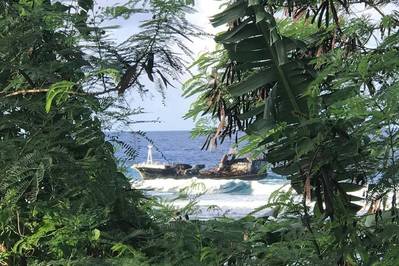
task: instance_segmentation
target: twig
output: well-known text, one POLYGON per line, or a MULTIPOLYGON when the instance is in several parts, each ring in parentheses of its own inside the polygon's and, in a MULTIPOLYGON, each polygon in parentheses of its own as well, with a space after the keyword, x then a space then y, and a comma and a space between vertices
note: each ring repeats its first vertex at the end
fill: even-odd
POLYGON ((102 94, 107 94, 111 92, 115 92, 119 90, 119 88, 117 87, 115 88, 111 88, 103 91, 88 93, 88 95, 97 96, 104 95, 102 94))
MULTIPOLYGON (((20 90, 7 94, 5 94, 5 97, 10 97, 19 95, 32 94, 48 92, 50 90, 48 89, 26 89, 24 90, 20 90)), ((4 93, 0 93, 0 97, 2 95, 4 95, 4 93)))
POLYGON ((17 210, 16 214, 17 222, 17 229, 20 236, 22 236, 20 225, 20 220, 19 213, 17 210))
POLYGON ((317 241, 314 233, 311 227, 310 222, 310 218, 307 207, 306 203, 306 199, 304 198, 302 203, 303 203, 304 212, 303 221, 306 227, 309 231, 311 235, 311 241, 312 241, 314 245, 318 256, 321 261, 323 258, 320 248, 320 247, 317 241))
POLYGON ((370 1, 364 1, 364 3, 368 5, 374 9, 383 17, 387 16, 375 5, 370 1))
MULTIPOLYGON (((7 94, 3 92, 4 93, 0 93, 0 97, 2 96, 6 97, 10 97, 14 96, 30 94, 46 93, 50 90, 48 89, 26 89, 24 90, 20 90, 7 94)), ((90 95, 94 95, 95 94, 81 93, 76 92, 70 91, 72 92, 67 92, 68 94, 84 96, 90 95)))
POLYGON ((21 69, 19 69, 20 74, 22 75, 29 84, 30 86, 35 87, 35 83, 33 81, 26 72, 25 72, 21 69))

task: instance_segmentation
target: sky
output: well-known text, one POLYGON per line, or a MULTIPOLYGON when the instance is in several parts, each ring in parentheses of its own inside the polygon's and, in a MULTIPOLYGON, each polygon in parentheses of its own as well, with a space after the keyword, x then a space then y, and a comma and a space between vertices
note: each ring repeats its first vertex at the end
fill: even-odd
MULTIPOLYGON (((160 120, 156 123, 142 123, 136 124, 132 127, 128 128, 118 128, 118 130, 164 131, 177 130, 191 130, 195 124, 191 119, 185 120, 183 117, 189 109, 195 97, 187 99, 183 98, 182 93, 181 86, 178 82, 174 88, 169 86, 165 91, 166 99, 163 101, 162 95, 156 91, 156 84, 148 82, 147 85, 151 93, 141 98, 134 93, 135 97, 127 95, 127 101, 134 107, 144 107, 145 114, 135 116, 135 119, 142 121, 160 120)), ((213 34, 217 33, 220 29, 216 29, 210 24, 209 19, 212 15, 217 14, 220 10, 221 0, 198 0, 195 7, 196 13, 188 15, 189 20, 198 26, 202 28, 205 32, 213 34)), ((139 19, 133 18, 126 20, 122 19, 114 20, 111 24, 116 25, 120 25, 120 28, 114 30, 112 35, 119 41, 123 41, 128 36, 137 31, 139 19)), ((214 50, 215 43, 212 37, 206 38, 204 37, 195 39, 189 45, 193 53, 194 58, 198 55, 204 52, 214 50)), ((96 0, 98 6, 109 6, 122 2, 118 1, 96 0)), ((182 83, 190 77, 188 73, 182 76, 180 82, 182 83)))
MULTIPOLYGON (((161 123, 155 123, 139 124, 138 126, 141 130, 148 131, 181 130, 191 130, 195 124, 191 119, 185 120, 183 117, 189 109, 191 104, 195 100, 195 96, 188 99, 183 98, 181 88, 178 84, 175 88, 169 87, 166 90, 166 95, 165 106, 162 102, 162 97, 158 94, 154 92, 153 97, 144 99, 144 105, 148 114, 141 116, 146 119, 159 119, 161 123)), ((189 16, 190 21, 194 22, 203 29, 206 33, 216 33, 216 31, 209 22, 209 17, 217 13, 220 2, 213 0, 198 0, 196 5, 197 13, 189 16)), ((189 44, 194 56, 206 51, 212 51, 215 46, 215 41, 211 38, 198 39, 189 44)), ((189 78, 189 74, 187 73, 182 78, 181 82, 189 78)), ((148 86, 156 86, 150 83, 148 86)))
MULTIPOLYGON (((158 120, 160 123, 141 123, 129 128, 118 128, 117 130, 165 131, 176 130, 190 130, 194 127, 194 123, 191 119, 186 121, 183 117, 189 109, 191 104, 195 101, 195 96, 188 99, 183 98, 182 93, 181 86, 177 83, 175 88, 169 87, 165 90, 166 98, 164 102, 162 96, 156 89, 156 84, 148 83, 148 88, 151 93, 147 95, 143 98, 137 97, 137 94, 131 94, 135 97, 127 95, 126 98, 132 107, 144 107, 145 114, 139 115, 134 118, 140 121, 149 121, 158 120)), ((197 12, 188 16, 189 20, 199 26, 207 33, 215 34, 223 29, 216 29, 209 23, 209 18, 221 11, 220 6, 223 0, 196 0, 196 7, 197 12)), ((121 18, 115 21, 112 21, 113 25, 120 25, 120 28, 114 30, 113 35, 118 41, 122 41, 133 33, 137 31, 140 19, 136 17, 126 20, 121 18)), ((214 38, 203 38, 201 39, 196 39, 189 45, 192 50, 194 57, 204 52, 213 50, 215 46, 214 38)), ((365 8, 364 5, 354 6, 352 12, 356 18, 365 15, 372 19, 381 17, 376 11, 370 8, 365 8)), ((125 0, 96 0, 98 6, 112 6, 125 0)), ((186 80, 190 77, 187 72, 186 75, 182 76, 180 82, 186 80)), ((390 5, 384 6, 384 12, 389 13, 390 5)))

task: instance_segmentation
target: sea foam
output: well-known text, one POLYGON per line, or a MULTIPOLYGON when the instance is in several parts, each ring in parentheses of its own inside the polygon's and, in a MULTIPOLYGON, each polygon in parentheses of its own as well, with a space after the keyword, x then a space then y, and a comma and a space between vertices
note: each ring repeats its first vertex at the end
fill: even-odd
MULTIPOLYGON (((235 179, 231 180, 221 179, 199 179, 195 178, 187 179, 165 179, 160 178, 156 179, 133 181, 133 187, 139 189, 152 196, 158 197, 164 200, 171 200, 177 198, 181 192, 190 193, 199 196, 196 198, 198 211, 195 215, 196 218, 205 219, 212 217, 224 215, 236 218, 242 217, 251 212, 255 209, 266 204, 271 194, 275 191, 285 186, 287 188, 288 181, 284 179, 267 179, 256 181, 246 181, 235 179)), ((189 203, 189 199, 179 199, 172 202, 174 206, 181 208, 189 203)), ((270 209, 264 211, 262 215, 267 215, 270 211, 270 209)))

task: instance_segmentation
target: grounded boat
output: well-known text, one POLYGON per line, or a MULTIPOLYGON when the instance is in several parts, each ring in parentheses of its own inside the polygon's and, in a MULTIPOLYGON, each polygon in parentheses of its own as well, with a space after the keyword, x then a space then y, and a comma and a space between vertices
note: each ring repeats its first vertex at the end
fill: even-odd
POLYGON ((205 165, 194 165, 194 166, 187 164, 164 164, 153 161, 152 154, 152 145, 148 145, 147 162, 139 164, 135 164, 131 167, 138 171, 144 179, 167 178, 180 179, 196 177, 196 178, 219 179, 230 179, 253 180, 257 180, 264 179, 266 174, 259 172, 265 164, 265 160, 252 160, 245 158, 237 158, 237 160, 233 154, 229 160, 228 155, 225 155, 220 162, 219 167, 210 169, 205 169, 205 165))

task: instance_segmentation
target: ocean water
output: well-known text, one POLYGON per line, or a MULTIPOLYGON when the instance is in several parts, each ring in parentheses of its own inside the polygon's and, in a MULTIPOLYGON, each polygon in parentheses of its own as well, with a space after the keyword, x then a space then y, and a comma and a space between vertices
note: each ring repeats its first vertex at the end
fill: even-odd
MULTIPOLYGON (((285 178, 272 173, 265 174, 264 179, 256 181, 201 179, 194 178, 186 179, 160 179, 143 180, 138 172, 128 167, 128 174, 131 178, 134 187, 143 190, 146 194, 159 198, 163 201, 172 201, 175 206, 182 208, 192 200, 197 202, 195 213, 190 213, 190 217, 194 217, 198 219, 207 219, 223 215, 235 218, 241 217, 266 204, 272 192, 283 187, 287 188, 287 182, 285 178), (179 198, 183 191, 188 198, 179 198)), ((135 158, 130 158, 121 150, 117 151, 116 156, 128 166, 146 161, 147 155, 147 147, 150 139, 154 146, 153 161, 172 163, 205 164, 209 168, 217 166, 222 156, 234 145, 234 140, 226 140, 223 144, 219 145, 211 151, 200 150, 206 138, 201 137, 193 139, 188 131, 166 131, 164 132, 148 132, 145 137, 139 135, 126 132, 115 133, 108 135, 128 144, 136 149, 135 158)), ((266 209, 256 214, 259 216, 268 215, 271 210, 266 209)))

